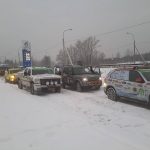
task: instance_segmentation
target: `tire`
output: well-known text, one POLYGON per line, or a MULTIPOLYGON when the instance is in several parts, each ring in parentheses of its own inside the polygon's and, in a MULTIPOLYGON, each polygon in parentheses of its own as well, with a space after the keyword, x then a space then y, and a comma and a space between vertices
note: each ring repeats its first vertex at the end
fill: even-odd
POLYGON ((23 89, 23 86, 20 80, 18 80, 18 87, 19 89, 23 89))
POLYGON ((99 86, 95 89, 98 90, 102 87, 100 86, 99 86))
POLYGON ((31 83, 30 88, 30 92, 33 96, 35 93, 34 87, 33 83, 31 83))
POLYGON ((61 92, 61 88, 59 88, 61 87, 57 88, 56 87, 55 92, 60 93, 61 92))
POLYGON ((147 104, 148 109, 150 109, 150 97, 149 95, 149 100, 147 104))
POLYGON ((106 92, 106 94, 108 97, 108 99, 115 101, 119 100, 118 99, 118 97, 114 88, 113 87, 109 87, 106 92))
POLYGON ((76 89, 78 92, 82 92, 82 88, 80 83, 78 81, 76 84, 76 89))

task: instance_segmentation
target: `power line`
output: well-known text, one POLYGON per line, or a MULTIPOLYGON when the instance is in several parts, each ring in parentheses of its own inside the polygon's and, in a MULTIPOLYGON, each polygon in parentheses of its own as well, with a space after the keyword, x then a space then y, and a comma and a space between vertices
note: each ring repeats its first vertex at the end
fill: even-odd
MULTIPOLYGON (((95 35, 95 37, 103 36, 118 32, 124 31, 128 29, 135 28, 143 25, 150 24, 150 21, 147 21, 140 23, 128 26, 117 29, 111 31, 100 33, 95 35)), ((58 45, 62 42, 58 42, 58 43, 49 48, 48 48, 44 50, 40 50, 42 51, 46 51, 50 49, 54 49, 58 47, 60 46, 58 45)), ((80 39, 79 37, 78 39, 68 40, 70 41, 64 41, 67 43, 74 42, 80 39)))
MULTIPOLYGON (((97 34, 94 36, 97 37, 102 36, 114 33, 123 31, 129 29, 138 27, 143 25, 150 24, 150 21, 146 21, 141 23, 140 23, 128 26, 117 29, 110 31, 105 32, 97 34)), ((66 42, 72 42, 77 40, 80 38, 68 41, 66 42)))
POLYGON ((144 22, 137 24, 133 24, 135 25, 128 26, 114 30, 102 33, 95 35, 96 36, 101 36, 114 33, 116 32, 120 32, 128 29, 133 28, 144 25, 149 24, 150 24, 150 21, 146 21, 148 22, 144 22))

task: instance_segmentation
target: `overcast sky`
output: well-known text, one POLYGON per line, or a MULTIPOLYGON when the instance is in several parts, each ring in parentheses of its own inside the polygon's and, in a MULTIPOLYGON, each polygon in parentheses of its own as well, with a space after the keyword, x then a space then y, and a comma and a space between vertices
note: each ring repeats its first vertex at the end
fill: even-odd
POLYGON ((132 44, 133 40, 131 36, 127 35, 126 32, 134 33, 137 46, 141 51, 150 51, 150 23, 140 26, 119 32, 115 32, 111 34, 103 35, 101 34, 103 33, 126 27, 138 24, 144 22, 150 21, 150 0, 0 0, 0 59, 3 60, 5 55, 8 58, 13 58, 17 57, 17 53, 21 50, 22 40, 29 40, 32 45, 32 55, 37 58, 40 58, 44 55, 50 55, 54 61, 58 52, 62 47, 62 35, 64 30, 70 28, 74 29, 71 31, 65 32, 65 36, 66 46, 73 44, 77 39, 83 40, 89 36, 96 36, 96 38, 100 40, 99 46, 99 51, 104 51, 108 57, 115 56, 118 51, 123 55, 127 49, 132 50, 133 48, 132 44))

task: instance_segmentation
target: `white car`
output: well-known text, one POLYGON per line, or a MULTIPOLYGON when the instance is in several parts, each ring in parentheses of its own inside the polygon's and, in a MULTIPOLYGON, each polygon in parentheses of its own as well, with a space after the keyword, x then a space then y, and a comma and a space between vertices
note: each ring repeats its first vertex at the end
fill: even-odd
POLYGON ((115 69, 108 74, 104 81, 104 91, 108 97, 108 98, 112 100, 116 100, 120 97, 124 97, 128 98, 132 100, 133 99, 142 102, 147 103, 150 107, 150 67, 132 67, 134 68, 129 68, 115 69))
POLYGON ((49 92, 48 91, 52 90, 56 92, 60 92, 61 90, 61 77, 57 75, 54 74, 52 69, 44 67, 28 67, 30 68, 26 68, 23 72, 18 73, 17 77, 18 83, 18 88, 22 89, 24 87, 30 89, 31 94, 40 93, 45 91, 49 92))

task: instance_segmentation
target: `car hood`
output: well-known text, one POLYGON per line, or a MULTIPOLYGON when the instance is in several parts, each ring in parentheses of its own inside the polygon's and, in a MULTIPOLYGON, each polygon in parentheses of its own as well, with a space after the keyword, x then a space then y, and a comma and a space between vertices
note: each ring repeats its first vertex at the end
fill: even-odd
POLYGON ((9 74, 9 76, 16 76, 18 74, 16 73, 11 73, 13 74, 9 74))
POLYGON ((56 78, 60 79, 61 77, 59 75, 51 74, 44 74, 40 75, 32 75, 32 78, 35 79, 51 79, 56 78))
POLYGON ((76 78, 87 78, 89 80, 99 80, 100 75, 92 74, 85 74, 81 75, 75 75, 76 78))

